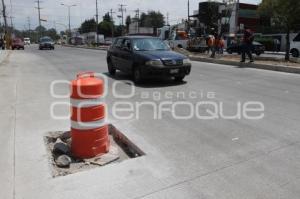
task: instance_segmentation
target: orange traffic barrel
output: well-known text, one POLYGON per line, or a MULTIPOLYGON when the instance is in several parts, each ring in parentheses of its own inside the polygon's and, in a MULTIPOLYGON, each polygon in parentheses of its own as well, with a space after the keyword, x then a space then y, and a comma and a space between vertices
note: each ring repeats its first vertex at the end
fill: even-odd
POLYGON ((78 158, 91 158, 108 152, 110 143, 109 141, 108 128, 105 119, 106 108, 102 100, 103 95, 104 91, 104 84, 102 80, 95 77, 93 72, 86 72, 78 74, 76 79, 71 82, 71 137, 72 135, 71 150, 73 155, 78 158))

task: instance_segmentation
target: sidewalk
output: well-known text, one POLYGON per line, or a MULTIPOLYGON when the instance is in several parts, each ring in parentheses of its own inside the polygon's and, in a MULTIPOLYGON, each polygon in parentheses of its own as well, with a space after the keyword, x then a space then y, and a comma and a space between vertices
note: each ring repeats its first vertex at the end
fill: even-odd
POLYGON ((291 73, 295 73, 300 74, 300 60, 295 58, 291 58, 291 61, 287 62, 282 58, 278 57, 274 57, 254 56, 255 63, 240 63, 240 56, 238 55, 219 55, 217 54, 215 58, 210 58, 209 54, 197 53, 192 53, 183 49, 176 49, 177 52, 184 54, 189 57, 192 61, 198 61, 210 63, 220 64, 240 67, 255 68, 260 69, 277 71, 291 73))

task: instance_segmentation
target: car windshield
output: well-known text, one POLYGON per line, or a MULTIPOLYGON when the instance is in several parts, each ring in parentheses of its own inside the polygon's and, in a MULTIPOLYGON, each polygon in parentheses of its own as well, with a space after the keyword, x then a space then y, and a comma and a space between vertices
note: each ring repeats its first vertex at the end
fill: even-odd
POLYGON ((162 40, 155 38, 142 38, 140 39, 135 39, 133 42, 133 49, 136 51, 148 51, 163 50, 161 51, 169 50, 169 46, 162 41, 162 40))
POLYGON ((53 41, 49 38, 43 38, 42 37, 41 42, 51 42, 53 41))

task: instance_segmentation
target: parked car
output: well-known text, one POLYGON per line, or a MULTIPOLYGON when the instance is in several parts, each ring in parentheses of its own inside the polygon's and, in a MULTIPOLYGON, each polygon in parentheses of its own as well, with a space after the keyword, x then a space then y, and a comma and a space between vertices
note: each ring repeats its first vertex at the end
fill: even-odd
POLYGON ((291 44, 290 53, 291 53, 293 57, 299 57, 300 55, 300 33, 292 40, 291 44))
POLYGON ((191 64, 189 59, 185 56, 176 52, 172 51, 168 45, 164 43, 161 39, 153 37, 145 36, 128 36, 117 38, 108 50, 107 57, 108 70, 111 76, 116 74, 116 69, 133 75, 133 80, 137 83, 141 82, 144 78, 155 77, 174 77, 175 81, 182 81, 185 77, 185 76, 190 74, 191 68, 191 64))
POLYGON ((24 41, 23 43, 22 39, 18 38, 14 38, 12 41, 12 50, 17 49, 19 50, 20 49, 24 50, 24 41))
POLYGON ((30 38, 24 38, 24 44, 26 45, 30 45, 31 43, 30 38))
MULTIPOLYGON (((264 53, 265 51, 265 46, 258 42, 254 41, 252 45, 252 53, 256 54, 258 56, 264 53)), ((241 54, 242 52, 242 50, 241 45, 237 44, 232 44, 228 46, 226 50, 228 54, 236 53, 241 54)))
POLYGON ((42 37, 39 42, 39 50, 48 49, 53 50, 55 49, 54 45, 55 45, 54 41, 49 37, 42 37))

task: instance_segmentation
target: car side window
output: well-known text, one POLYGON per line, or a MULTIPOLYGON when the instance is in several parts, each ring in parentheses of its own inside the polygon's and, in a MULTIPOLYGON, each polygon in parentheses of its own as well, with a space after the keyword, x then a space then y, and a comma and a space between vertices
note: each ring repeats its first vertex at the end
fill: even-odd
POLYGON ((300 42, 300 32, 294 39, 293 41, 298 42, 300 42))
POLYGON ((117 41, 115 43, 114 47, 117 48, 121 48, 122 47, 123 39, 117 39, 117 41))
POLYGON ((123 42, 123 46, 121 47, 131 49, 131 41, 128 39, 127 39, 123 42))

